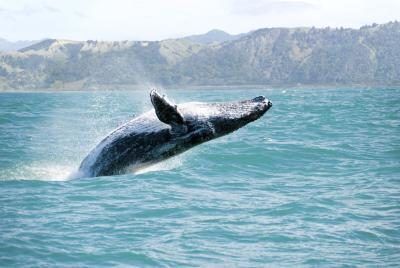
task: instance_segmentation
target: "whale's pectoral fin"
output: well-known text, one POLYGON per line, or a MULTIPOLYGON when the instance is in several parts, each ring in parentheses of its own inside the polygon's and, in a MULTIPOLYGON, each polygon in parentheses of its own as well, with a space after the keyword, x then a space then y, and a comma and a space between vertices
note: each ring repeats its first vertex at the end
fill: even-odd
POLYGON ((165 96, 161 96, 154 88, 150 93, 150 98, 155 110, 157 116, 160 121, 171 126, 171 132, 187 132, 187 127, 186 127, 184 119, 182 115, 179 111, 176 105, 172 104, 165 96))
POLYGON ((172 136, 174 140, 181 144, 190 144, 195 145, 213 139, 215 136, 215 132, 212 126, 213 125, 211 125, 207 123, 195 130, 183 135, 172 136))

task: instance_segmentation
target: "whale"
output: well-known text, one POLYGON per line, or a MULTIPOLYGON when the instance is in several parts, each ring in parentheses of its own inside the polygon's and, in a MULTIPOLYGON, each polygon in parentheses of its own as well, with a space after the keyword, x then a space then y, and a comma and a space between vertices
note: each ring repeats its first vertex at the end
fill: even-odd
POLYGON ((198 145, 233 132, 263 116, 272 106, 272 102, 263 96, 259 96, 251 99, 232 102, 218 102, 214 103, 194 102, 175 104, 166 95, 162 95, 154 88, 150 93, 150 100, 154 109, 132 119, 114 130, 96 145, 82 161, 77 172, 77 177, 94 177, 116 175, 133 172, 142 168, 159 162, 184 152, 198 145))

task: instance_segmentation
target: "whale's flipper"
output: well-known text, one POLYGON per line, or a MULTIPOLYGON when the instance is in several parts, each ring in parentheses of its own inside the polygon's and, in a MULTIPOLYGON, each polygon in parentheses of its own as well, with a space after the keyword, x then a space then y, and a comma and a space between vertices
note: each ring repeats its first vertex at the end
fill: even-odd
POLYGON ((181 133, 187 133, 187 128, 184 119, 182 115, 178 110, 177 105, 171 103, 165 96, 161 96, 154 88, 150 93, 150 98, 155 110, 157 116, 160 121, 171 126, 171 131, 174 133, 178 132, 181 133))

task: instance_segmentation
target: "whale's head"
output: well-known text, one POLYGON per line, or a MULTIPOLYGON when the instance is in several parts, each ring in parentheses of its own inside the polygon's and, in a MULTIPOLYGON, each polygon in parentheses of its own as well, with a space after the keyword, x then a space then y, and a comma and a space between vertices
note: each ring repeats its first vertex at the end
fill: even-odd
POLYGON ((263 96, 258 96, 258 97, 248 100, 239 101, 235 102, 217 103, 211 104, 205 104, 209 113, 205 113, 205 117, 204 120, 208 122, 213 127, 216 137, 222 136, 230 133, 248 124, 249 123, 258 119, 262 116, 272 107, 272 103, 267 99, 263 96))
POLYGON ((210 103, 191 102, 176 105, 171 103, 165 96, 162 96, 154 90, 150 94, 151 100, 155 109, 156 114, 159 120, 171 126, 171 132, 178 137, 190 137, 191 142, 195 140, 199 143, 228 134, 263 116, 272 106, 271 102, 263 96, 247 100, 232 102, 210 103))

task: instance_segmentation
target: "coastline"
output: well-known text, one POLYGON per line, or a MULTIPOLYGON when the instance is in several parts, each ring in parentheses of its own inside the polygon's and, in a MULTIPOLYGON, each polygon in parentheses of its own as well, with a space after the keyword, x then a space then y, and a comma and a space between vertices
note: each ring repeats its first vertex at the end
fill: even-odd
POLYGON ((159 88, 169 90, 224 90, 247 89, 251 90, 255 89, 297 90, 302 90, 306 89, 311 90, 347 89, 351 90, 364 89, 400 89, 400 85, 396 85, 364 84, 366 85, 358 84, 315 84, 303 85, 284 84, 280 85, 258 84, 228 85, 174 85, 166 86, 150 84, 146 85, 134 85, 129 84, 125 85, 98 85, 91 87, 80 88, 74 87, 59 87, 51 88, 53 87, 39 88, 0 88, 0 93, 50 93, 73 92, 93 92, 116 91, 134 91, 147 90, 151 88, 159 88))

